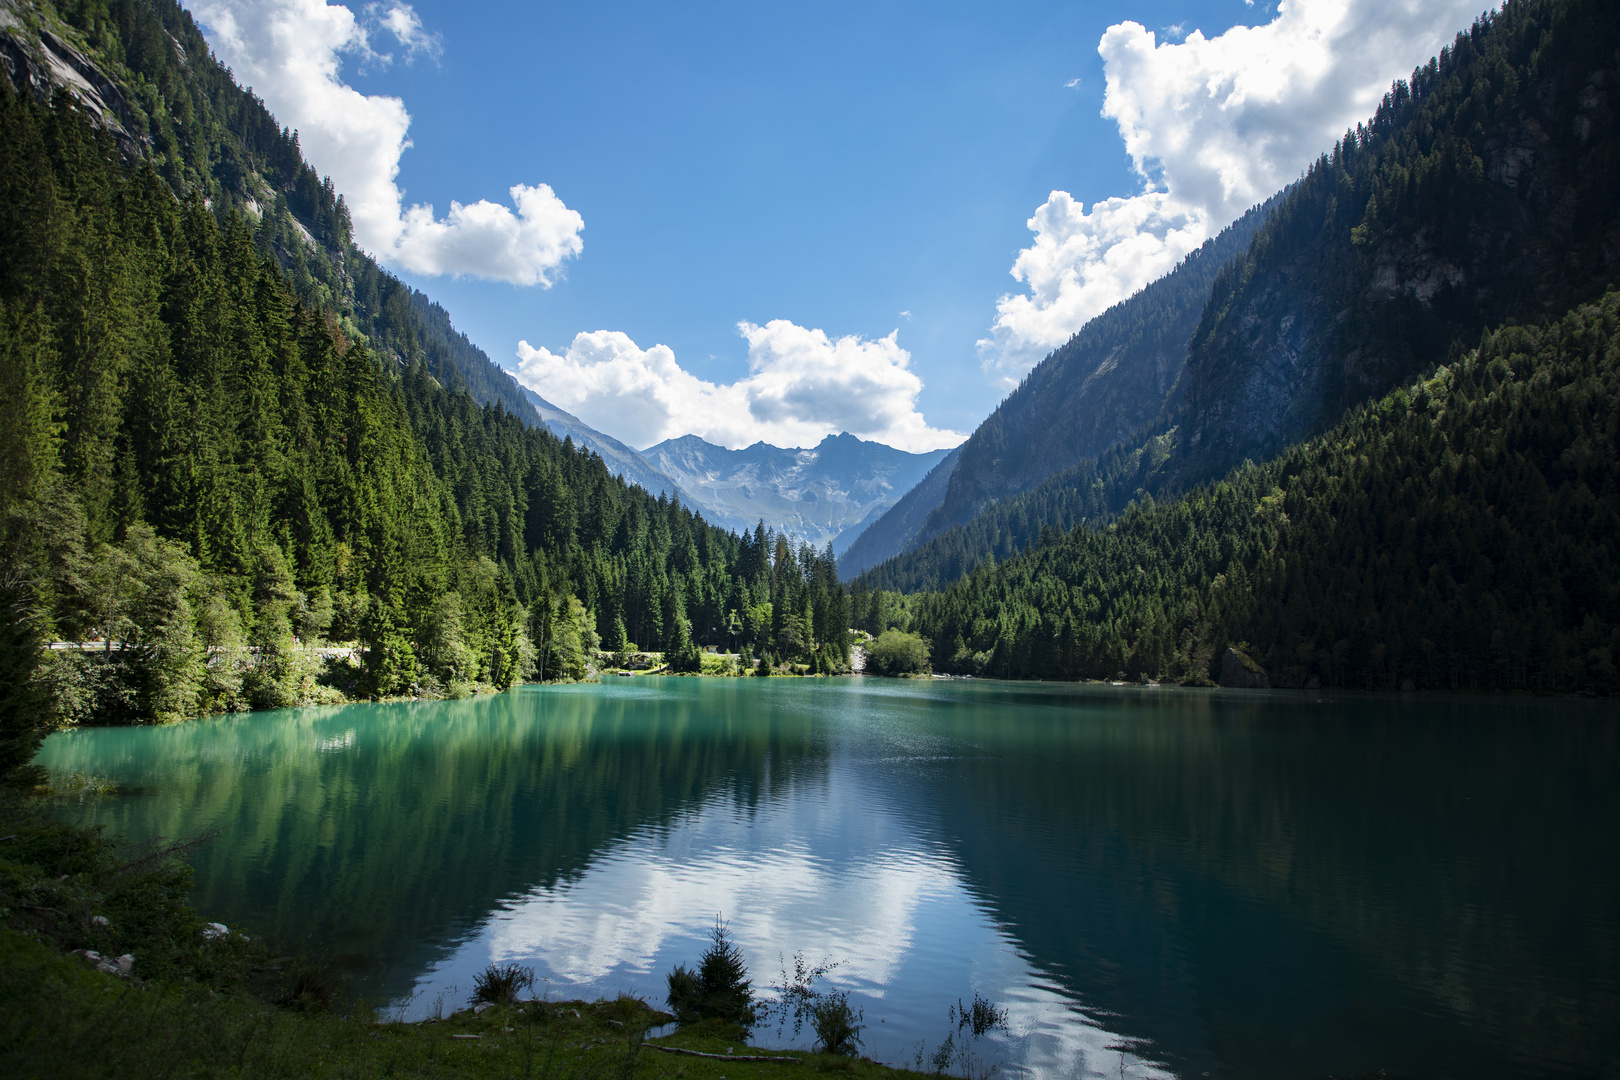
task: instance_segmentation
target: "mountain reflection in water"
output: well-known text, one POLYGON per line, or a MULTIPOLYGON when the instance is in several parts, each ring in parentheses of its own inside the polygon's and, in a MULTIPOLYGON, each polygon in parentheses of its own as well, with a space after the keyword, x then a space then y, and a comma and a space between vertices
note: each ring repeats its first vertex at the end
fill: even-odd
POLYGON ((158 729, 99 729, 52 736, 39 761, 54 771, 97 772, 141 793, 63 808, 134 839, 224 829, 196 858, 195 900, 206 915, 346 962, 362 992, 403 1002, 416 1015, 466 1000, 473 975, 491 961, 529 963, 554 997, 634 992, 657 1002, 668 968, 695 959, 717 914, 726 919, 763 987, 795 953, 840 962, 831 977, 866 1011, 868 1055, 901 1064, 946 1036, 948 1006, 978 991, 1010 1008, 1010 1031, 982 1054, 1038 1075, 1300 1076, 1370 1072, 1504 1076, 1601 1072, 1620 1057, 1616 941, 1620 939, 1620 793, 1614 708, 1570 702, 1453 701, 1009 684, 642 679, 605 685, 529 688, 487 699, 264 713, 158 729))

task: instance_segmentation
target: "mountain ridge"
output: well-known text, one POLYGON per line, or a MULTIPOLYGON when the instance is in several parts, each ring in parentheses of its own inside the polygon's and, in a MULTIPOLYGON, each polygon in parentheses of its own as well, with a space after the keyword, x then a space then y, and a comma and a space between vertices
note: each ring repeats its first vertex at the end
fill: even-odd
POLYGON ((1120 443, 1171 410, 1210 287, 1222 267, 1240 254, 1282 196, 1276 196, 1251 209, 1183 259, 1174 269, 1087 322, 1071 339, 1044 358, 974 431, 962 446, 951 471, 909 497, 893 520, 875 522, 840 562, 840 573, 848 579, 926 543, 1002 501, 1041 485, 1049 478, 1120 443))
POLYGON ((1263 459, 1334 424, 1344 412, 1477 343, 1483 332, 1504 322, 1558 317, 1572 305, 1597 298, 1620 272, 1620 141, 1616 137, 1615 81, 1620 74, 1612 27, 1594 22, 1590 34, 1570 30, 1588 14, 1581 5, 1518 1, 1478 21, 1386 95, 1374 115, 1318 158, 1239 263, 1227 267, 1214 285, 1189 358, 1177 456, 1167 480, 1184 485, 1222 474, 1245 458, 1263 459))
POLYGON ((815 448, 783 448, 761 441, 734 451, 690 434, 661 442, 639 452, 654 468, 677 479, 692 504, 704 510, 707 520, 746 532, 758 522, 817 547, 833 544, 835 552, 847 546, 876 510, 894 504, 951 451, 945 449, 915 454, 846 433, 826 436, 815 448))

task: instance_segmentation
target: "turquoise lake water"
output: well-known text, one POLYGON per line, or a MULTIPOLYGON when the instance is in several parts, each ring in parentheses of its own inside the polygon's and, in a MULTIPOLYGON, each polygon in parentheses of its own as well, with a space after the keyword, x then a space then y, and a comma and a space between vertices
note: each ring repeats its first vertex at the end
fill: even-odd
MULTIPOLYGON (((635 993, 661 1003, 665 972, 697 957, 718 914, 746 953, 757 987, 779 981, 784 956, 837 961, 832 978, 865 1013, 867 1056, 904 1065, 946 1037, 949 1006, 978 992, 1009 1009, 1009 1029, 973 1049, 981 1062, 1030 1076, 1321 1077, 1387 1070, 1390 1077, 1620 1076, 1620 712, 1607 703, 1382 697, 945 681, 644 679, 530 688, 475 700, 264 712, 160 728, 83 730, 51 736, 38 761, 54 772, 110 775, 122 793, 62 810, 133 840, 223 830, 195 855, 195 902, 205 915, 277 944, 327 954, 365 994, 419 1017, 466 1002, 474 975, 492 961, 529 964, 553 999, 635 993)), ((793 1033, 763 1028, 756 1042, 787 1046, 793 1033)))

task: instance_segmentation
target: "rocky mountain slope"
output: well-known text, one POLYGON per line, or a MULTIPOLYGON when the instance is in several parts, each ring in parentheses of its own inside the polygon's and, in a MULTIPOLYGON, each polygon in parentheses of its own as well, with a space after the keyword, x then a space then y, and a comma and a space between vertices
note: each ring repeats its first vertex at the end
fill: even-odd
POLYGON ((281 262, 303 303, 324 309, 346 334, 403 365, 420 358, 446 387, 466 389, 479 403, 492 404, 598 453, 613 473, 652 492, 678 493, 678 486, 630 449, 528 391, 452 325, 447 312, 420 291, 410 288, 354 245, 344 200, 302 157, 296 134, 282 128, 257 97, 240 87, 212 55, 194 19, 173 0, 113 0, 105 5, 71 4, 58 7, 40 0, 0 0, 0 65, 15 86, 42 102, 64 91, 111 133, 126 160, 148 159, 178 195, 202 194, 223 225, 234 210, 257 222, 256 244, 281 262))
POLYGON ((1252 210, 1190 254, 1175 270, 1089 322, 1070 341, 1033 369, 1021 384, 968 438, 943 500, 916 538, 920 542, 965 522, 986 505, 1038 485, 1044 478, 1113 447, 1163 415, 1176 389, 1211 286, 1221 268, 1243 253, 1281 195, 1252 210))
POLYGON ((957 447, 941 460, 920 482, 884 511, 874 513, 842 551, 838 551, 840 574, 847 579, 856 576, 906 548, 908 541, 920 531, 930 512, 942 502, 951 476, 960 458, 961 447, 957 447))
POLYGON ((653 495, 666 494, 694 506, 698 504, 666 473, 661 471, 635 450, 610 436, 591 428, 578 418, 550 403, 525 387, 520 387, 527 403, 542 424, 560 439, 571 439, 575 445, 587 448, 602 458, 610 473, 624 479, 627 483, 639 485, 653 495))
POLYGON ((840 551, 859 530, 877 512, 887 509, 953 451, 943 450, 913 454, 845 433, 827 437, 813 449, 783 449, 761 442, 740 450, 729 450, 690 435, 660 443, 641 452, 656 470, 673 478, 709 522, 746 531, 759 522, 819 548, 831 542, 840 551))
POLYGON ((1162 416, 1171 405, 1211 285, 1221 267, 1242 253, 1276 201, 1276 197, 1248 213, 1188 256, 1175 270, 1097 317, 1038 365, 967 440, 950 471, 935 477, 867 530, 840 562, 841 572, 848 578, 971 520, 979 512, 1121 442, 1162 416))

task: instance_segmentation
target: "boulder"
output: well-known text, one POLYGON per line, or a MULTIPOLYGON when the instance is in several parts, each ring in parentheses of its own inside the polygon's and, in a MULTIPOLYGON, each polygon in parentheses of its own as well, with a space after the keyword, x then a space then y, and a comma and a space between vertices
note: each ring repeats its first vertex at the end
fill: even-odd
POLYGON ((78 956, 97 971, 107 974, 127 977, 132 971, 134 963, 134 956, 127 954, 114 960, 106 957, 94 950, 75 950, 72 955, 78 956))
POLYGON ((1259 664, 1237 649, 1228 646, 1222 658, 1218 685, 1227 688, 1268 689, 1272 686, 1266 672, 1259 664))

